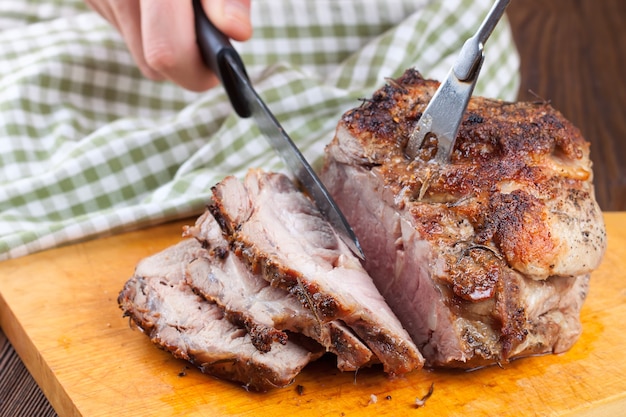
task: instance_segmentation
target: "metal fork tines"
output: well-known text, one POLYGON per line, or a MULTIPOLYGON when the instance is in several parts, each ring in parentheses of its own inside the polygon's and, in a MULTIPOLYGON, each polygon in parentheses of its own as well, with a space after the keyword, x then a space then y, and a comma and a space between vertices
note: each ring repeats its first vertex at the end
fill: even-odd
POLYGON ((406 154, 412 159, 416 158, 425 139, 433 137, 437 140, 437 151, 435 158, 438 162, 445 163, 449 160, 462 119, 473 91, 484 60, 483 47, 498 22, 501 18, 510 0, 497 0, 492 7, 476 33, 465 42, 455 63, 427 106, 410 137, 405 149, 406 154))

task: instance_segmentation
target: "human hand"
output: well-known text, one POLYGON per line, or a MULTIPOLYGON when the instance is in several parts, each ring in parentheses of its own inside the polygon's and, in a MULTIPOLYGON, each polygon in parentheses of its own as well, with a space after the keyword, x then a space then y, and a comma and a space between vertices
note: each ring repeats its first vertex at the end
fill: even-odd
MULTIPOLYGON (((189 90, 196 91, 204 91, 216 85, 220 81, 203 62, 196 43, 192 4, 192 0, 86 0, 87 4, 109 21, 122 35, 138 67, 145 76, 154 80, 169 80, 189 90)), ((251 0, 202 0, 205 12, 214 25, 227 36, 238 41, 244 41, 250 38, 252 31, 249 14, 251 0)))

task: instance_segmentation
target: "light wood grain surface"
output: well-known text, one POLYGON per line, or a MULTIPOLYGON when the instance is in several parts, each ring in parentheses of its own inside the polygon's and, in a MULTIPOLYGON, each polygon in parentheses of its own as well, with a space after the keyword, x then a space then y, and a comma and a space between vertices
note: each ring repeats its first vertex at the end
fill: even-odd
POLYGON ((473 416, 578 415, 626 407, 626 362, 618 360, 626 349, 626 333, 622 330, 626 317, 626 227, 626 213, 609 213, 605 215, 609 236, 609 249, 599 270, 593 274, 589 295, 582 312, 584 335, 567 354, 520 359, 501 368, 491 367, 472 372, 432 371, 415 371, 404 377, 389 380, 377 366, 354 374, 337 372, 331 359, 325 359, 308 366, 291 387, 262 394, 247 392, 239 386, 204 375, 151 344, 144 334, 130 328, 117 306, 116 297, 138 260, 177 242, 184 221, 48 251, 0 264, 0 323, 29 369, 59 414, 91 416, 119 415, 130 416, 162 416, 273 415, 280 411, 281 415, 321 416, 361 415, 398 416, 415 411, 415 399, 423 396, 434 383, 434 392, 425 405, 431 415, 473 416))

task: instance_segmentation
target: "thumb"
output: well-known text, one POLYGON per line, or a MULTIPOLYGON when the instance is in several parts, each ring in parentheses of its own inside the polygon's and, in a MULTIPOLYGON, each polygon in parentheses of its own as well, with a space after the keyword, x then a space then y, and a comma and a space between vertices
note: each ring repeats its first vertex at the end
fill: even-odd
POLYGON ((214 25, 227 36, 237 41, 244 41, 249 39, 252 34, 252 28, 250 20, 250 4, 251 0, 203 0, 203 6, 206 13, 209 18, 214 25))

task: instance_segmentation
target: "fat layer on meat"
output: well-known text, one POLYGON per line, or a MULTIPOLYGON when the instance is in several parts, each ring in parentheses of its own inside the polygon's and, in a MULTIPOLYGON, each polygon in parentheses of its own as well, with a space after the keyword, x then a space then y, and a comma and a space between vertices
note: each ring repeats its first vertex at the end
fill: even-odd
POLYGON ((242 182, 233 177, 227 177, 213 188, 213 202, 210 209, 227 235, 235 252, 248 262, 253 271, 258 271, 274 286, 286 289, 311 311, 317 322, 326 323, 339 320, 351 328, 376 356, 383 365, 386 372, 393 374, 405 373, 422 366, 423 358, 409 336, 387 304, 358 260, 336 235, 309 198, 297 189, 290 179, 281 174, 250 170, 242 182))
POLYGON ((245 327, 257 349, 266 352, 271 350, 276 343, 286 343, 288 336, 284 331, 300 333, 317 341, 328 351, 337 355, 337 367, 343 371, 354 371, 371 364, 374 360, 372 353, 352 332, 347 326, 339 321, 321 322, 292 295, 283 289, 272 286, 258 274, 253 273, 240 258, 232 254, 219 226, 210 212, 206 211, 197 221, 195 226, 186 228, 185 235, 194 237, 203 244, 197 244, 192 259, 186 266, 186 282, 197 292, 207 299, 216 303, 236 322, 245 327))
POLYGON ((424 79, 416 70, 409 70, 401 77, 388 83, 359 107, 348 111, 339 122, 334 139, 326 148, 326 159, 321 178, 355 230, 366 255, 366 269, 431 366, 480 366, 534 353, 562 352, 570 348, 581 333, 579 312, 587 292, 589 275, 599 264, 607 245, 602 215, 594 197, 589 147, 576 128, 546 103, 511 103, 475 97, 469 103, 449 164, 435 163, 436 139, 428 139, 415 160, 410 160, 403 152, 412 131, 439 83, 424 79))
POLYGON ((226 319, 222 309, 195 294, 184 280, 184 266, 192 259, 190 255, 199 244, 193 238, 181 242, 141 261, 136 268, 134 276, 127 281, 118 298, 120 307, 150 338, 153 343, 179 358, 184 359, 198 366, 202 372, 224 379, 238 382, 250 389, 262 391, 291 384, 298 373, 311 361, 319 357, 324 351, 312 352, 290 341, 278 345, 268 353, 261 353, 254 346, 250 336, 245 330, 226 319))

